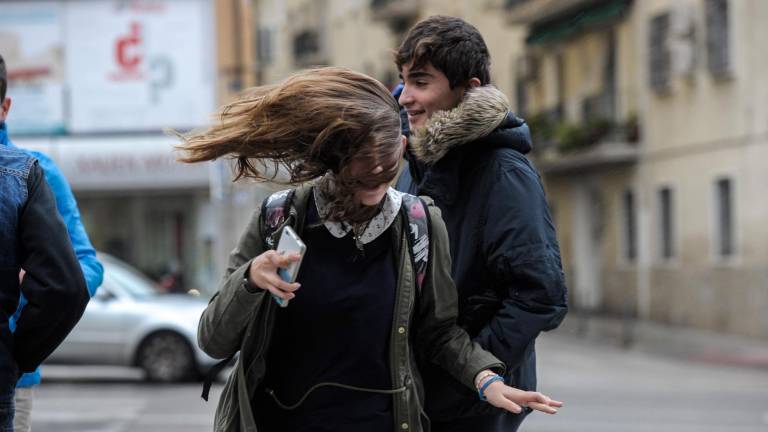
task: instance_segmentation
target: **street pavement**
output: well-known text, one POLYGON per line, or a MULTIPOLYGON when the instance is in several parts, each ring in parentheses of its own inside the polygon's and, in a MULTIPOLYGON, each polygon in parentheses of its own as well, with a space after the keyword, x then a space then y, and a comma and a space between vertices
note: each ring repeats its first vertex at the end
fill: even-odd
POLYGON ((558 432, 768 432, 768 369, 690 360, 611 345, 569 335, 554 333, 540 338, 537 348, 540 391, 565 402, 565 406, 554 416, 535 413, 526 420, 522 431, 558 432))
POLYGON ((36 389, 32 420, 32 430, 38 432, 211 432, 214 413, 222 384, 214 385, 208 403, 200 399, 201 383, 165 385, 142 383, 140 371, 124 368, 98 368, 94 371, 84 367, 45 366, 43 370, 44 383, 36 389))
MULTIPOLYGON (((764 342, 659 327, 635 326, 631 346, 625 347, 625 337, 611 337, 610 328, 617 336, 617 323, 591 320, 587 325, 574 316, 559 330, 540 337, 537 346, 540 390, 566 403, 555 416, 533 413, 522 426, 521 431, 557 432, 768 432, 768 366, 764 342)), ((137 370, 120 368, 45 366, 43 371, 44 383, 37 389, 33 418, 33 432, 210 432, 221 383, 213 386, 210 402, 201 401, 199 384, 167 385, 144 384, 137 370)))

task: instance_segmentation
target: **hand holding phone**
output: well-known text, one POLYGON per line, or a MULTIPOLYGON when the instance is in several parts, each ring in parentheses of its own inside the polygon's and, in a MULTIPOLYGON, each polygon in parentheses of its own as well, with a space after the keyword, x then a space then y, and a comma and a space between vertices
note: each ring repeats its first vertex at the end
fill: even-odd
MULTIPOLYGON (((299 254, 299 260, 291 263, 286 267, 279 267, 277 272, 281 279, 288 283, 294 283, 298 274, 302 259, 306 251, 306 246, 295 232, 289 225, 283 228, 276 252, 281 255, 294 254, 299 254)), ((271 294, 280 307, 286 307, 289 301, 273 294, 271 294)))
POLYGON ((301 286, 295 282, 306 247, 291 229, 287 235, 284 231, 278 246, 278 250, 268 250, 254 258, 251 262, 247 278, 250 284, 270 292, 277 303, 285 307, 288 301, 295 296, 294 292, 301 286))

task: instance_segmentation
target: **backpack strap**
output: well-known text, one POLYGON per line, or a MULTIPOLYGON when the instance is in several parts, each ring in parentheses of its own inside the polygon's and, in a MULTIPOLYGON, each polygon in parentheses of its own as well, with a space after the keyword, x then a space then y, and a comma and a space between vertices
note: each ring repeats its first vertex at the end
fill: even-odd
POLYGON ((427 270, 429 258, 430 224, 428 213, 427 206, 422 199, 416 196, 408 194, 403 194, 402 199, 403 199, 401 209, 405 216, 409 230, 407 237, 411 251, 411 255, 412 263, 416 277, 417 293, 420 293, 423 285, 427 270))
POLYGON ((205 372, 205 376, 203 378, 203 389, 201 394, 201 398, 205 401, 208 401, 210 389, 214 380, 215 380, 224 368, 234 363, 234 355, 218 362, 205 372))
POLYGON ((274 249, 276 246, 276 235, 286 224, 293 225, 291 219, 293 216, 290 210, 295 193, 295 189, 289 189, 274 193, 265 199, 262 204, 261 218, 262 218, 261 228, 262 232, 262 238, 268 247, 274 249))

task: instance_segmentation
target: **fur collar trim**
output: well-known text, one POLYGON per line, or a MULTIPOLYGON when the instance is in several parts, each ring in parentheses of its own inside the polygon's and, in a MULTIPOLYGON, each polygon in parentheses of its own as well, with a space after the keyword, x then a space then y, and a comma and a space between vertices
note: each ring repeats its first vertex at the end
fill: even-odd
POLYGON ((461 103, 451 110, 434 112, 424 127, 413 131, 411 142, 414 155, 422 162, 430 164, 439 160, 451 149, 488 135, 504 121, 510 109, 510 105, 506 96, 493 86, 487 85, 469 89, 465 94, 461 103))

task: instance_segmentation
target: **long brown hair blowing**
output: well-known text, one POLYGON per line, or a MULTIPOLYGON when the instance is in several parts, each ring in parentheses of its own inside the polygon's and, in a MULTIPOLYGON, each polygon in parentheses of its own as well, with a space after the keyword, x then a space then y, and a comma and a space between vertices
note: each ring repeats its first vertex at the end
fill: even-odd
POLYGON ((246 177, 262 180, 275 180, 274 175, 267 175, 263 162, 270 161, 285 166, 289 172, 291 184, 298 184, 321 176, 330 170, 335 174, 332 197, 332 219, 354 221, 364 216, 350 203, 355 188, 378 185, 393 180, 399 164, 400 122, 397 103, 384 86, 373 78, 345 68, 328 67, 299 72, 278 85, 257 87, 245 91, 240 99, 224 108, 220 114, 220 122, 205 130, 183 135, 184 144, 178 147, 186 154, 178 160, 189 163, 208 161, 223 157, 236 158, 235 180, 246 177), (354 159, 362 161, 372 169, 379 165, 385 170, 377 175, 354 176, 350 173, 349 162, 354 159))

